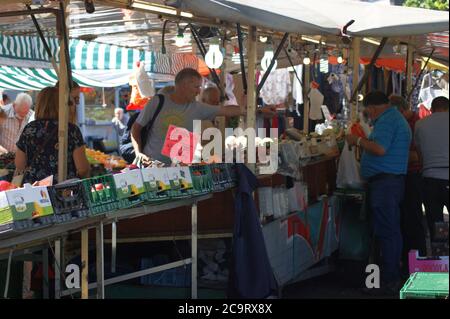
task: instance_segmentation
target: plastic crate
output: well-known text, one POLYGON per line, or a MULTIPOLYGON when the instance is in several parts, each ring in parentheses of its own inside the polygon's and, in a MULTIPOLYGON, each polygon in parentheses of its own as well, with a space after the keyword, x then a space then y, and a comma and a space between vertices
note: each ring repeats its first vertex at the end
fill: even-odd
POLYGON ((53 224, 55 219, 54 212, 48 193, 47 187, 41 186, 34 187, 29 184, 25 184, 23 188, 19 188, 11 190, 0 192, 0 233, 15 231, 21 231, 43 227, 53 224))
POLYGON ((442 256, 431 258, 423 258, 419 257, 417 250, 411 250, 408 255, 409 266, 409 270, 410 274, 418 272, 449 272, 449 256, 442 256))
POLYGON ((88 207, 89 205, 90 214, 95 215, 101 214, 110 211, 112 211, 118 208, 118 204, 115 189, 114 179, 113 179, 112 175, 104 175, 102 176, 94 177, 82 180, 83 187, 86 195, 87 201, 88 207))
POLYGON ((213 189, 213 181, 209 165, 193 165, 189 168, 191 173, 194 189, 196 194, 205 194, 211 192, 213 189))
POLYGON ((184 198, 192 196, 195 194, 194 181, 191 173, 189 167, 186 166, 182 167, 170 167, 166 168, 168 177, 170 182, 170 189, 168 192, 170 198, 184 198))
POLYGON ((218 191, 222 191, 232 187, 232 181, 227 168, 227 164, 223 163, 216 163, 218 164, 213 164, 209 165, 210 172, 212 179, 212 183, 213 191, 217 192, 218 191))
POLYGON ((146 189, 145 200, 148 202, 160 202, 169 199, 170 182, 168 177, 166 168, 142 168, 141 171, 145 188, 146 189))
POLYGON ((88 201, 86 197, 81 180, 64 184, 51 186, 47 187, 54 211, 55 217, 55 222, 58 223, 67 222, 81 218, 87 217, 89 214, 89 210, 88 201))
POLYGON ((138 169, 133 170, 127 170, 113 175, 114 182, 115 186, 115 192, 118 205, 119 208, 122 209, 130 208, 142 204, 146 199, 146 191, 142 177, 141 171, 138 169))
POLYGON ((418 273, 413 273, 403 287, 400 292, 400 299, 444 299, 448 298, 449 292, 449 273, 438 273, 416 272, 418 273))

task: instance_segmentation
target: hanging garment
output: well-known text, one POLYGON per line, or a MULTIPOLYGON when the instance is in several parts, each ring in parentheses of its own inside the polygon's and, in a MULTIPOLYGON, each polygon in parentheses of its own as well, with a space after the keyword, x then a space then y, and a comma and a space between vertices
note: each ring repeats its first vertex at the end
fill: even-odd
POLYGON ((283 69, 277 69, 271 72, 267 78, 266 82, 265 82, 260 94, 265 104, 272 105, 280 104, 285 103, 288 99, 289 94, 292 90, 292 86, 289 72, 287 68, 283 69))
MULTIPOLYGON (((293 86, 292 90, 293 100, 294 98, 296 104, 303 104, 303 89, 302 85, 294 74, 293 86)), ((298 65, 294 67, 297 74, 301 81, 303 81, 303 65, 298 65)))
POLYGON ((324 97, 320 91, 316 88, 311 88, 310 92, 308 96, 310 100, 310 107, 309 118, 312 120, 322 120, 323 118, 321 107, 322 106, 324 101, 324 97))
POLYGON ((228 73, 226 76, 226 87, 225 92, 228 98, 229 99, 225 101, 224 105, 238 105, 237 99, 236 98, 234 94, 234 88, 235 88, 233 76, 232 75, 228 73))
POLYGON ((235 199, 235 219, 233 239, 233 248, 228 290, 228 298, 246 298, 259 299, 266 298, 272 295, 276 295, 277 285, 268 256, 256 206, 252 194, 257 186, 257 178, 244 164, 237 164, 237 170, 239 178, 239 184, 235 199))
POLYGON ((422 119, 432 114, 430 109, 425 105, 424 104, 420 104, 419 106, 419 110, 418 114, 420 119, 422 119))

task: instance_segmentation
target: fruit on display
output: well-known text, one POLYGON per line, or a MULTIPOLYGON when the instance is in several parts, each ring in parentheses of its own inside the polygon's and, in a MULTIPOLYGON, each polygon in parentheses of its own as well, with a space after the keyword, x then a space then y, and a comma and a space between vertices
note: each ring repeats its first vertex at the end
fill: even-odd
POLYGON ((127 166, 127 162, 122 158, 118 156, 113 155, 109 155, 97 150, 90 149, 86 149, 86 156, 88 160, 88 162, 92 165, 100 164, 104 165, 105 168, 110 169, 122 169, 126 167, 127 166))
POLYGON ((0 191, 4 191, 13 189, 18 188, 15 185, 7 181, 0 181, 0 191))

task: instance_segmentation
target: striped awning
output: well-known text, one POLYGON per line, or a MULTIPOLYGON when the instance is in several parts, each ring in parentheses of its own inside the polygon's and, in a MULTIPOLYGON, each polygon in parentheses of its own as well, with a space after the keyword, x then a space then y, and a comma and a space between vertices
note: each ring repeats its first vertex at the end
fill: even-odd
MULTIPOLYGON (((0 89, 9 90, 18 90, 22 91, 35 90, 40 90, 45 87, 50 86, 54 86, 58 80, 58 77, 53 69, 32 68, 5 66, 0 66, 0 89)), ((115 77, 109 80, 99 81, 96 80, 91 77, 87 77, 75 71, 72 74, 74 79, 80 86, 89 87, 114 87, 127 84, 129 80, 129 71, 119 77, 115 77)))
MULTIPOLYGON (((179 53, 169 54, 163 54, 156 52, 131 49, 118 46, 86 41, 77 39, 70 39, 69 50, 71 59, 72 73, 74 80, 82 86, 97 87, 114 87, 127 84, 131 75, 135 68, 138 61, 144 61, 146 70, 150 75, 155 74, 173 76, 180 70, 187 67, 198 69, 200 64, 198 59, 195 55, 179 53)), ((0 35, 0 88, 14 90, 39 90, 46 86, 56 84, 57 78, 40 38, 35 36, 10 36, 0 35)), ((59 55, 59 41, 55 38, 47 38, 47 42, 53 55, 58 63, 59 55)))

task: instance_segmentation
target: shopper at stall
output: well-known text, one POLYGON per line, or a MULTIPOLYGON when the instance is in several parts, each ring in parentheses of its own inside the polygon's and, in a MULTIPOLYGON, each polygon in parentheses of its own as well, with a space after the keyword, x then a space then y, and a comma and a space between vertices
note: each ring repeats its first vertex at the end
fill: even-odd
MULTIPOLYGON (((401 220, 403 240, 403 255, 402 262, 405 273, 409 274, 408 269, 408 252, 412 249, 418 250, 421 256, 426 255, 426 248, 425 231, 423 225, 422 196, 420 170, 421 172, 421 164, 418 155, 414 139, 414 137, 409 148, 408 171, 405 180, 405 195, 401 207, 402 216, 401 220)), ((402 96, 391 95, 389 98, 391 106, 396 107, 405 118, 409 125, 412 133, 414 133, 416 123, 419 119, 419 115, 411 110, 406 100, 402 96)))
MULTIPOLYGON (((17 143, 17 149, 15 161, 16 169, 16 174, 24 174, 23 183, 33 183, 51 175, 58 181, 58 151, 58 134, 59 98, 59 93, 57 88, 53 87, 46 87, 38 95, 36 103, 36 120, 28 124, 24 129, 17 143)), ((67 177, 68 179, 77 177, 84 178, 89 176, 90 171, 90 167, 85 154, 85 144, 79 128, 73 124, 74 118, 72 117, 68 127, 67 177)))
POLYGON ((239 106, 214 106, 195 101, 201 90, 202 80, 201 75, 194 69, 187 68, 180 71, 175 78, 175 89, 173 93, 166 96, 165 100, 159 113, 156 113, 159 98, 155 97, 147 104, 133 125, 132 130, 132 140, 136 155, 140 157, 144 165, 149 164, 152 158, 168 164, 172 163, 169 158, 161 154, 162 149, 169 125, 185 128, 191 132, 193 129, 193 120, 203 120, 207 119, 212 120, 217 116, 227 116, 225 117, 239 116, 244 114, 239 106), (141 139, 141 129, 150 122, 155 117, 154 124, 149 130, 149 134, 146 144, 142 146, 141 139))
POLYGON ((432 242, 435 236, 434 227, 434 223, 443 221, 443 210, 444 204, 448 210, 449 200, 449 105, 449 101, 447 97, 440 96, 433 100, 431 106, 431 115, 417 122, 415 133, 415 139, 418 151, 423 163, 422 178, 423 176, 423 190, 425 211, 431 238, 432 242))
POLYGON ((114 117, 111 121, 117 133, 119 139, 121 138, 126 129, 127 125, 127 120, 124 115, 124 110, 121 108, 115 108, 114 113, 114 117))
POLYGON ((369 202, 373 218, 373 227, 375 238, 379 241, 381 250, 383 264, 381 269, 382 285, 382 290, 373 292, 397 293, 401 287, 400 276, 400 262, 402 250, 402 239, 400 223, 400 204, 404 195, 404 182, 407 171, 409 149, 411 141, 411 131, 405 119, 396 108, 390 107, 388 98, 384 93, 376 91, 368 94, 363 101, 365 107, 364 111, 373 122, 374 128, 368 139, 352 135, 345 137, 350 145, 357 145, 363 149, 363 154, 361 160, 361 174, 368 181, 369 195, 369 202))
POLYGON ((32 104, 32 100, 31 96, 25 93, 19 93, 13 103, 6 105, 2 108, 7 116, 6 120, 0 123, 0 149, 4 149, 10 152, 15 152, 16 148, 15 144, 25 126, 30 122, 34 120, 34 112, 31 108, 32 104))

